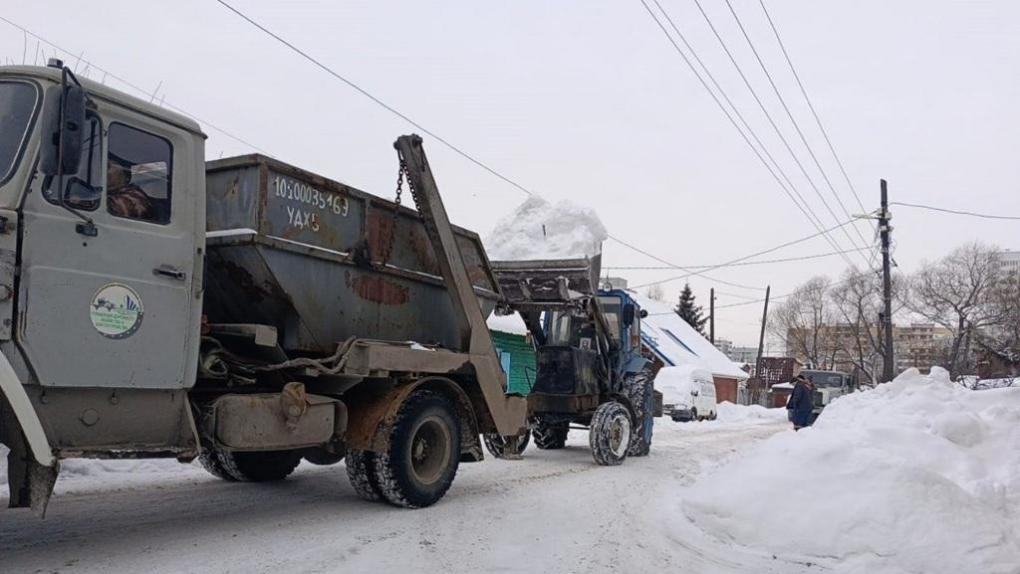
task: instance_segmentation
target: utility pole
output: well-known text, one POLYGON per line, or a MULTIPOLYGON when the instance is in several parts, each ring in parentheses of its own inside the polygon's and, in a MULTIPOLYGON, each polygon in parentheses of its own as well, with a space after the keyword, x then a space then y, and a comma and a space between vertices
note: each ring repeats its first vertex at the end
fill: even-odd
POLYGON ((882 382, 887 382, 893 380, 895 365, 894 360, 892 308, 891 263, 890 245, 892 228, 889 223, 891 216, 888 210, 887 181, 881 178, 880 182, 881 194, 881 206, 878 220, 881 242, 883 281, 883 306, 882 321, 884 342, 883 347, 883 369, 882 382))
POLYGON ((761 376, 762 370, 762 359, 769 301, 770 295, 770 285, 767 285, 761 325, 759 342, 756 359, 754 376, 758 382, 756 395, 752 400, 758 404, 762 401, 761 397, 765 391, 764 387, 765 383, 761 376))
POLYGON ((710 288, 710 314, 709 318, 710 326, 710 342, 715 346, 715 304, 714 306, 715 301, 714 288, 710 288))

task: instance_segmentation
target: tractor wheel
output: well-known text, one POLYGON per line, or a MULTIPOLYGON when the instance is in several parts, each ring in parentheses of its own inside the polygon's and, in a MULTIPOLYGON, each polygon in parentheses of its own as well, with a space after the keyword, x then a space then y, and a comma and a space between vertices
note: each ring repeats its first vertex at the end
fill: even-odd
POLYGON ((590 426, 589 440, 594 460, 597 464, 605 466, 613 466, 621 464, 626 458, 632 435, 631 417, 627 408, 619 402, 611 401, 599 406, 593 416, 590 426))
POLYGON ((300 462, 302 457, 300 452, 295 450, 286 450, 282 451, 257 451, 253 452, 229 451, 217 451, 217 457, 225 472, 235 480, 245 482, 265 482, 282 480, 291 474, 300 462))
POLYGON ((345 459, 346 470, 349 481, 356 494, 364 500, 374 502, 382 499, 382 494, 376 478, 375 467, 375 453, 356 449, 348 449, 345 459))
POLYGON ((422 389, 412 393, 401 406, 393 423, 385 430, 389 433, 388 449, 376 455, 375 476, 384 499, 396 506, 415 508, 430 506, 442 498, 452 484, 458 468, 461 454, 460 425, 453 405, 441 395, 422 389))
POLYGON ((569 431, 569 423, 551 423, 537 422, 533 429, 533 433, 536 446, 540 449, 545 450, 561 449, 564 448, 569 431))
POLYGON ((522 454, 530 442, 530 433, 526 432, 516 436, 504 436, 497 433, 484 433, 483 439, 487 449, 495 458, 515 460, 520 459, 522 454))
POLYGON ((627 397, 632 406, 634 423, 633 434, 628 451, 628 456, 647 456, 650 451, 653 431, 654 401, 653 376, 648 370, 643 370, 628 376, 624 383, 627 397))

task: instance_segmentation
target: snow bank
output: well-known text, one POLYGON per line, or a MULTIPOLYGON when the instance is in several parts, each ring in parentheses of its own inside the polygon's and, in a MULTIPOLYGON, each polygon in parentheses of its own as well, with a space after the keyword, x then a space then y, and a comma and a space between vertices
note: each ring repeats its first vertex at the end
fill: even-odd
POLYGON ((498 222, 494 230, 483 242, 490 260, 516 260, 577 258, 593 256, 601 252, 601 244, 608 236, 608 232, 594 211, 565 200, 552 204, 537 196, 532 196, 514 210, 512 214, 498 222))
POLYGON ((766 408, 759 405, 739 405, 726 401, 717 404, 717 421, 725 423, 740 423, 744 424, 758 422, 766 422, 787 421, 787 413, 785 409, 777 408, 766 408))
MULTIPOLYGON (((1018 572, 1020 561, 1020 387, 973 392, 951 383, 945 370, 935 368, 928 377, 911 368, 890 383, 842 398, 829 406, 814 427, 798 432, 785 432, 768 439, 746 456, 728 463, 700 481, 681 503, 684 515, 712 536, 772 554, 828 565, 839 572, 974 572, 993 573, 1018 572)), ((675 511, 668 520, 682 520, 675 511)))

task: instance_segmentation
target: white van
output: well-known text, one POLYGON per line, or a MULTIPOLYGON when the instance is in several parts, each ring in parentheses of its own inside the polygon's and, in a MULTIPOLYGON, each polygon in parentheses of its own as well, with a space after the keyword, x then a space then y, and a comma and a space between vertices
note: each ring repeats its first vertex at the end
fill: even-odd
POLYGON ((663 395, 663 414, 670 417, 675 421, 714 420, 717 414, 716 391, 713 378, 710 372, 702 368, 688 365, 677 367, 663 367, 656 375, 655 386, 663 395))

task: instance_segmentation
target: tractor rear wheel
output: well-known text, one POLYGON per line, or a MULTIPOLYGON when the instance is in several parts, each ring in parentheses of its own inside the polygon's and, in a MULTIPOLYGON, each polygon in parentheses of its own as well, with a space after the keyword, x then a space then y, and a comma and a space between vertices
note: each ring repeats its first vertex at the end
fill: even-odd
POLYGON ((632 435, 631 415, 627 408, 619 402, 611 401, 599 406, 594 413, 590 426, 589 440, 594 460, 597 464, 605 466, 613 466, 621 464, 626 458, 632 435))
POLYGON ((649 370, 643 370, 627 376, 624 382, 627 397, 632 407, 634 424, 632 437, 628 452, 628 456, 647 456, 650 451, 653 431, 654 401, 653 376, 649 370))
POLYGON ((392 505, 412 508, 420 508, 432 505, 443 497, 451 485, 458 469, 461 454, 460 423, 453 405, 443 396, 428 390, 420 389, 411 393, 398 410, 395 420, 386 431, 389 437, 387 450, 376 454, 375 474, 382 496, 392 505))
POLYGON ((513 460, 520 459, 522 454, 530 442, 530 432, 524 432, 523 434, 515 436, 506 436, 495 433, 484 433, 483 438, 487 450, 496 458, 513 460))
POLYGON ((540 449, 545 450, 561 449, 565 447, 566 441, 569 431, 569 422, 553 423, 547 423, 539 421, 535 425, 533 431, 536 446, 540 449))

